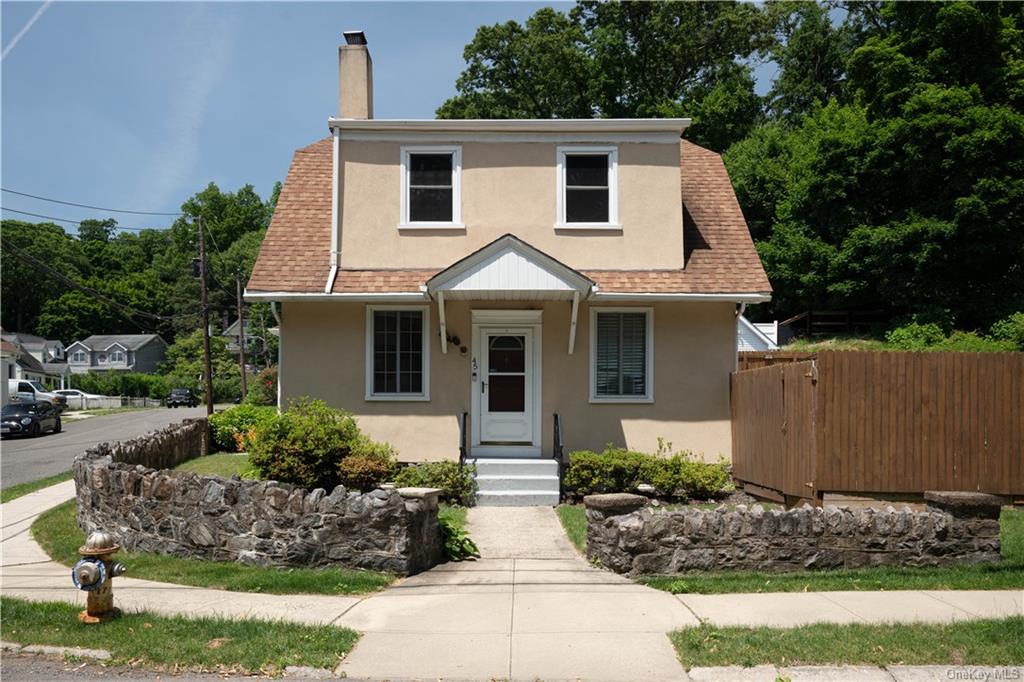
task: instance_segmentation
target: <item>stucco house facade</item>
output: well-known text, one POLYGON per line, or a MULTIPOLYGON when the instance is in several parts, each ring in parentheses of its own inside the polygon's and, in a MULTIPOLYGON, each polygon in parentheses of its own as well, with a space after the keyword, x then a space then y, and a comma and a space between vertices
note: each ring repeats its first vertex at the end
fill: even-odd
POLYGON ((330 136, 296 152, 246 292, 247 301, 271 301, 280 326, 279 390, 281 406, 300 395, 321 398, 356 415, 364 432, 395 445, 403 460, 471 458, 549 459, 556 450, 556 420, 564 450, 602 449, 608 442, 653 452, 661 438, 710 459, 730 456, 729 375, 736 363, 737 316, 742 305, 768 301, 771 291, 719 155, 682 139, 688 119, 501 120, 374 120, 371 63, 363 35, 353 32, 339 50, 339 116, 328 120, 330 136))

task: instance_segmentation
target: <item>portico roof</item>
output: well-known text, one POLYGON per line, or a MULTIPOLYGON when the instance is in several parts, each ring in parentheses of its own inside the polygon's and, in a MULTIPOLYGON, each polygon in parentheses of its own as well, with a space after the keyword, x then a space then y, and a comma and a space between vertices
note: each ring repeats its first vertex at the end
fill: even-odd
POLYGON ((513 235, 507 234, 461 259, 429 278, 425 284, 426 293, 432 297, 439 293, 449 300, 571 300, 575 297, 586 298, 595 286, 593 280, 513 235))

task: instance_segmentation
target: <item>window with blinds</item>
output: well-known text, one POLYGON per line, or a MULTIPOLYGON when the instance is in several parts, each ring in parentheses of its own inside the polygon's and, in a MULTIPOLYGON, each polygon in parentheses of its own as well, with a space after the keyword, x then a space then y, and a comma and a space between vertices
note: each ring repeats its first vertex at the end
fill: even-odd
POLYGON ((649 311, 634 312, 596 312, 594 318, 594 398, 650 398, 649 383, 650 351, 648 321, 649 311))
POLYGON ((372 317, 373 325, 372 334, 373 344, 372 391, 373 395, 422 395, 424 391, 424 345, 423 312, 419 310, 375 310, 372 317))

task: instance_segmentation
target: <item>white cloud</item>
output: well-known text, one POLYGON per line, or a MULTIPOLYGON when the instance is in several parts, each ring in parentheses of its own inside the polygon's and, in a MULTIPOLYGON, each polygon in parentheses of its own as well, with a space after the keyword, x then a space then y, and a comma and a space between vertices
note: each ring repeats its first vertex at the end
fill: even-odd
POLYGON ((227 21, 211 13, 205 5, 189 5, 189 14, 173 45, 172 68, 168 78, 169 104, 155 121, 140 122, 146 129, 153 151, 149 165, 139 178, 138 204, 142 206, 177 207, 187 194, 201 188, 186 186, 200 159, 200 131, 205 121, 211 97, 226 76, 231 57, 233 38, 227 21))

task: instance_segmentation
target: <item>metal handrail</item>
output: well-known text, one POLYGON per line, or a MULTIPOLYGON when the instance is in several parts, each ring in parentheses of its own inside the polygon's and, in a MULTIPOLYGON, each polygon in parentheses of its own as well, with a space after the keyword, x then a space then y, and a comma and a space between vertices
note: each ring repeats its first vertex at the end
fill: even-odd
POLYGON ((553 426, 553 457, 556 461, 558 465, 559 490, 560 500, 564 493, 562 483, 564 471, 564 445, 562 439, 562 427, 559 413, 554 413, 553 426))
POLYGON ((467 427, 468 417, 468 412, 463 412, 460 416, 459 429, 460 427, 459 440, 459 462, 460 466, 464 465, 469 453, 468 452, 468 431, 467 427))

